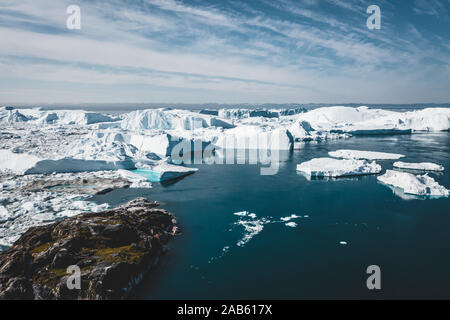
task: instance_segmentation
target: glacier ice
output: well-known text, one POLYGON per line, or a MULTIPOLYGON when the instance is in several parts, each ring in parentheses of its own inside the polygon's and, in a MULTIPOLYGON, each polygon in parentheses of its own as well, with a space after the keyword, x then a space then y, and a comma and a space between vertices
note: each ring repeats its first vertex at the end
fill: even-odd
MULTIPOLYGON (((130 188, 150 188, 152 183, 145 176, 151 176, 151 181, 160 181, 182 177, 197 170, 173 165, 176 161, 172 156, 173 149, 181 142, 212 151, 218 155, 226 149, 276 150, 287 151, 308 141, 348 138, 361 134, 386 134, 446 131, 450 129, 450 108, 434 108, 405 112, 399 112, 363 107, 355 108, 338 106, 320 108, 309 111, 299 108, 286 110, 268 109, 230 109, 204 112, 170 109, 155 109, 135 111, 119 115, 113 115, 77 110, 18 109, 0 106, 0 245, 9 245, 30 227, 87 211, 101 210, 101 204, 85 203, 87 194, 66 194, 55 190, 27 191, 23 188, 33 180, 72 179, 95 177, 99 179, 106 177, 125 179, 130 188), (137 169, 147 173, 141 174, 129 171, 137 169)), ((346 153, 340 150, 329 155, 352 159, 342 160, 328 158, 316 159, 298 165, 298 169, 309 176, 320 177, 332 177, 379 173, 381 168, 377 163, 361 160, 390 159, 399 159, 401 155, 367 152, 352 150, 346 153)), ((394 166, 420 170, 442 169, 430 164, 408 164, 397 162, 394 166)), ((418 176, 411 180, 429 183, 429 177, 418 176)), ((258 220, 254 214, 247 213, 246 219, 258 220)), ((249 231, 258 227, 247 224, 249 231)), ((295 222, 291 219, 282 223, 295 222)))
POLYGON ((441 197, 445 197, 449 196, 449 190, 442 186, 431 177, 430 178, 427 174, 423 175, 416 175, 409 173, 405 172, 401 172, 393 170, 387 170, 385 174, 376 178, 383 183, 402 189, 406 194, 411 194, 421 196, 441 197))
POLYGON ((380 173, 383 168, 375 162, 368 162, 364 160, 348 159, 320 158, 316 158, 309 161, 297 165, 297 171, 301 172, 310 177, 340 177, 375 174, 380 173))
POLYGON ((396 162, 392 165, 396 168, 403 169, 415 170, 428 171, 444 171, 445 169, 443 166, 433 163, 428 162, 416 163, 396 162))

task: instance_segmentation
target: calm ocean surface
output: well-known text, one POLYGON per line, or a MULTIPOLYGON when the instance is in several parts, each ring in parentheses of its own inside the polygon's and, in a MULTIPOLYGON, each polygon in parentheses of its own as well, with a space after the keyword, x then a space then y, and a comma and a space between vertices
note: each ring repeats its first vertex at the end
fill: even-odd
MULTIPOLYGON (((351 179, 309 181, 303 176, 296 173, 296 164, 313 158, 327 156, 327 152, 342 148, 401 153, 407 155, 406 162, 429 161, 444 165, 448 171, 442 174, 429 174, 441 184, 450 189, 450 132, 435 134, 423 134, 392 136, 359 137, 343 140, 304 144, 300 149, 287 154, 277 175, 261 177, 258 165, 194 165, 200 169, 197 173, 170 185, 154 184, 154 188, 146 190, 117 190, 107 195, 95 196, 94 200, 115 205, 142 196, 162 202, 162 207, 176 214, 183 233, 171 242, 169 253, 164 256, 155 273, 146 279, 135 296, 141 299, 249 299, 348 298, 450 298, 450 199, 421 199, 403 195, 378 182, 375 175, 351 179), (264 229, 243 246, 236 245, 245 235, 244 226, 235 224, 240 218, 232 213, 246 211, 257 214, 257 219, 265 218, 275 222, 264 225, 264 229), (381 269, 382 291, 372 292, 366 288, 366 267, 377 264, 381 269), (299 224, 296 228, 286 227, 279 219, 293 214, 303 217, 293 221, 299 224)), ((394 161, 377 161, 386 169, 391 169, 394 161)))

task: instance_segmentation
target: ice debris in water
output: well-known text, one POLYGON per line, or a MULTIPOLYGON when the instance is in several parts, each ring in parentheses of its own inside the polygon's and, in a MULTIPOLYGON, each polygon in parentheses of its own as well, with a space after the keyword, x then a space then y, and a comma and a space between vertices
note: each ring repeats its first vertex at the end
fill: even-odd
POLYGON ((258 234, 264 229, 264 225, 268 223, 270 223, 270 221, 265 218, 260 218, 262 219, 248 221, 242 220, 237 221, 236 224, 244 227, 245 231, 243 238, 237 242, 237 246, 242 247, 249 242, 252 238, 258 234))
POLYGON ((240 211, 242 212, 238 212, 234 213, 234 215, 242 217, 245 217, 246 216, 251 218, 254 219, 256 218, 256 214, 252 213, 250 213, 247 211, 240 211))
POLYGON ((293 214, 290 216, 286 217, 282 217, 280 220, 284 222, 287 222, 293 219, 296 219, 301 218, 301 217, 294 214, 293 214))

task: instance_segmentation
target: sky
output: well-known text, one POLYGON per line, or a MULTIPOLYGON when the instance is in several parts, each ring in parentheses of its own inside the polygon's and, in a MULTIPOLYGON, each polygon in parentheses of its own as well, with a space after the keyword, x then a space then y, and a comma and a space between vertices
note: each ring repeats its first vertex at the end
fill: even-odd
POLYGON ((450 0, 240 0, 100 0, 0 0, 0 104, 15 103, 188 103, 357 103, 450 103, 450 0), (70 15, 65 12, 69 5, 78 5, 81 10, 81 30, 69 30, 65 24, 70 15), (365 23, 371 14, 365 12, 371 4, 381 8, 381 29, 370 30, 365 23))

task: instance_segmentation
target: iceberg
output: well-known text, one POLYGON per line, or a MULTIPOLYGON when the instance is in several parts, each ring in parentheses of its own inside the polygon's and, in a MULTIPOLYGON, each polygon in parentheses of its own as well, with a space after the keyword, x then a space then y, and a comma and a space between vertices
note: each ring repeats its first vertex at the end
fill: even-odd
POLYGON ((5 122, 9 124, 17 123, 26 122, 30 120, 30 118, 26 116, 17 110, 9 107, 4 107, 0 108, 0 122, 5 122))
POLYGON ((377 152, 368 151, 352 150, 339 150, 327 153, 332 157, 344 159, 353 159, 376 160, 382 160, 399 159, 405 157, 404 155, 400 154, 391 153, 377 152))
POLYGON ((449 190, 442 186, 432 178, 427 175, 416 175, 408 173, 391 170, 387 170, 385 174, 376 178, 379 180, 379 181, 392 186, 402 189, 405 194, 411 194, 420 196, 441 197, 445 197, 449 196, 449 190))
POLYGON ((61 126, 62 125, 74 125, 83 126, 101 123, 112 122, 120 120, 118 117, 110 116, 109 115, 81 110, 60 110, 48 111, 42 110, 38 108, 32 109, 22 109, 21 114, 34 124, 42 126, 53 125, 61 126))
POLYGON ((334 177, 332 178, 341 177, 362 175, 379 174, 383 168, 375 162, 370 163, 364 160, 359 160, 353 159, 343 160, 331 158, 317 158, 297 165, 297 171, 301 172, 310 177, 334 177))
POLYGON ((162 130, 192 130, 210 127, 234 128, 234 126, 224 120, 217 117, 183 110, 161 109, 149 109, 145 110, 139 110, 126 114, 121 124, 122 129, 133 131, 157 129, 162 130))
POLYGON ((289 131, 283 128, 276 128, 247 125, 243 125, 232 129, 226 130, 216 139, 212 141, 213 145, 219 148, 224 149, 269 150, 293 150, 294 141, 293 137, 289 131))
POLYGON ((365 107, 357 107, 359 108, 335 106, 337 107, 327 107, 315 109, 303 114, 297 115, 296 119, 301 120, 308 121, 316 130, 343 133, 348 133, 356 135, 361 134, 400 134, 423 131, 427 132, 446 131, 450 129, 450 108, 430 108, 407 112, 397 112, 379 109, 372 109, 365 107))
POLYGON ((395 162, 393 165, 395 168, 404 169, 414 170, 429 171, 444 171, 445 169, 443 166, 433 163, 428 162, 418 163, 395 162))
POLYGON ((173 149, 182 139, 174 137, 172 135, 165 133, 162 134, 150 135, 134 134, 129 137, 129 143, 134 146, 140 151, 145 152, 151 152, 164 157, 171 155, 173 149))
POLYGON ((25 153, 15 153, 9 150, 0 150, 0 170, 4 170, 19 175, 41 174, 60 173, 96 171, 126 169, 131 169, 135 168, 135 162, 130 159, 126 159, 113 161, 101 160, 91 160, 71 158, 51 159, 42 159, 33 155, 25 153))
POLYGON ((216 112, 209 110, 202 110, 201 113, 208 114, 215 114, 222 118, 229 119, 241 119, 257 117, 270 118, 279 118, 282 116, 289 116, 298 114, 306 112, 306 108, 299 107, 298 108, 286 109, 267 109, 263 108, 251 109, 246 109, 242 108, 238 109, 220 109, 216 112))

